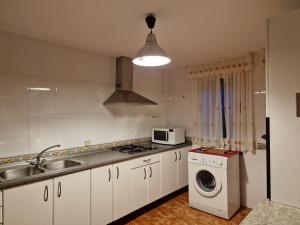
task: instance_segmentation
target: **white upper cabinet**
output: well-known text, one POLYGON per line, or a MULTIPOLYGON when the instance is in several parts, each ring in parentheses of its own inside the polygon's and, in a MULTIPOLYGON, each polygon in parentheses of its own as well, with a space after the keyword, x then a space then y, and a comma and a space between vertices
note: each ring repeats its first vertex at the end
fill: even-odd
POLYGON ((189 146, 187 147, 186 147, 178 149, 178 189, 182 188, 188 185, 188 153, 191 149, 191 147, 189 146))
POLYGON ((112 193, 112 165, 96 168, 91 170, 91 225, 104 225, 112 222, 112 198, 113 200, 112 193))
POLYGON ((126 162, 121 162, 113 165, 113 220, 116 220, 128 214, 132 211, 131 206, 131 162, 129 161, 124 161, 126 162))
MULTIPOLYGON (((54 179, 54 225, 65 225, 69 224, 76 225, 90 225, 90 169, 85 171, 76 173, 55 178, 54 179)), ((40 220, 39 222, 44 221, 40 220)))
POLYGON ((164 196, 169 194, 177 190, 177 165, 178 155, 177 150, 172 150, 174 151, 169 151, 161 153, 161 185, 162 195, 164 196))
POLYGON ((3 193, 4 198, 3 199, 4 224, 7 225, 53 225, 53 179, 35 183, 13 188, 4 190, 3 193))

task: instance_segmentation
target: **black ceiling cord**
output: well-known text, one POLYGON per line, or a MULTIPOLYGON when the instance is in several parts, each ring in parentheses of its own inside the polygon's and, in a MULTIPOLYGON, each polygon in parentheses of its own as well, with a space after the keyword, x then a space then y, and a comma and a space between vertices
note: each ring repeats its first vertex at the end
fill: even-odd
POLYGON ((156 20, 155 16, 153 14, 149 14, 146 18, 146 22, 149 29, 151 29, 151 33, 152 33, 152 29, 154 28, 156 20))

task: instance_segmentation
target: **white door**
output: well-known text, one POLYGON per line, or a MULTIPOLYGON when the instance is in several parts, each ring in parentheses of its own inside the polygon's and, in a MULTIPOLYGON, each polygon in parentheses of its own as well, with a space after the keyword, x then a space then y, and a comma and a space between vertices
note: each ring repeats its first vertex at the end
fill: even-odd
POLYGON ((268 50, 266 55, 268 56, 268 65, 269 73, 267 79, 269 83, 267 109, 269 109, 270 125, 270 154, 271 200, 296 207, 300 207, 300 181, 299 177, 300 165, 299 161, 300 157, 299 139, 300 127, 300 116, 297 115, 296 93, 300 93, 300 31, 299 27, 300 15, 300 9, 298 9, 279 16, 273 17, 268 20, 268 50))
POLYGON ((53 179, 47 180, 14 188, 8 189, 3 190, 3 209, 4 217, 3 224, 8 225, 40 225, 41 223, 44 225, 52 225, 53 223, 52 216, 53 218, 53 179))
POLYGON ((110 165, 91 170, 91 225, 104 225, 112 222, 112 170, 112 166, 110 165))
POLYGON ((141 167, 135 168, 131 170, 132 188, 131 187, 132 193, 132 209, 133 211, 138 209, 146 205, 147 203, 147 166, 145 166, 141 167))
POLYGON ((160 162, 158 162, 147 166, 148 172, 148 204, 157 200, 161 197, 160 182, 160 162))
POLYGON ((182 188, 188 185, 188 153, 190 149, 191 151, 191 147, 189 146, 190 147, 186 147, 178 149, 178 189, 182 188))
POLYGON ((90 170, 85 171, 81 172, 54 178, 54 225, 90 225, 90 170))
POLYGON ((119 163, 113 165, 113 220, 116 220, 128 214, 132 211, 131 206, 132 205, 131 200, 131 161, 128 161, 119 163))
POLYGON ((170 151, 161 153, 161 184, 162 196, 168 195, 176 190, 177 190, 177 163, 178 157, 177 150, 172 150, 174 151, 170 151))

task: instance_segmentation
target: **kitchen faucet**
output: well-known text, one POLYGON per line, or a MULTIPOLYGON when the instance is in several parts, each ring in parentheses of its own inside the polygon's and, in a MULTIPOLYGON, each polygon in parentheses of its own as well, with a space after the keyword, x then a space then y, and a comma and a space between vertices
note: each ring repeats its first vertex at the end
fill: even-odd
POLYGON ((59 143, 58 145, 54 145, 47 148, 42 151, 37 155, 36 162, 35 166, 38 167, 42 166, 41 165, 41 160, 40 160, 43 153, 44 153, 48 150, 56 147, 60 147, 61 146, 59 143))

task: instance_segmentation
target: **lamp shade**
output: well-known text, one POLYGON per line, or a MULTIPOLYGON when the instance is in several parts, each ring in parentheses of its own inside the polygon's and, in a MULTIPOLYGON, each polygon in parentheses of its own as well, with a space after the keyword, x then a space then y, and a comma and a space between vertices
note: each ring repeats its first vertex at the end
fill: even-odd
POLYGON ((136 56, 133 60, 133 63, 140 66, 149 66, 149 67, 166 65, 166 64, 170 63, 171 59, 170 59, 165 51, 158 45, 155 34, 151 32, 147 35, 147 39, 144 47, 139 50, 136 56))

